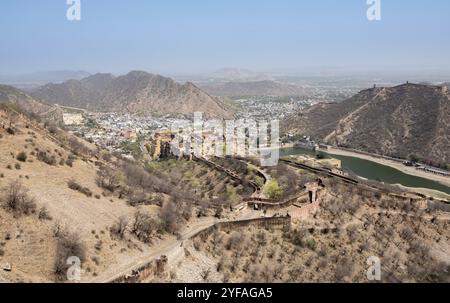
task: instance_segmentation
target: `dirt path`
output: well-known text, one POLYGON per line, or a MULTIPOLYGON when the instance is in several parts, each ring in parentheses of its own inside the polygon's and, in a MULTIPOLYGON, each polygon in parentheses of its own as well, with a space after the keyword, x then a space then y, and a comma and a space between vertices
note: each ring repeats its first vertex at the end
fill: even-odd
MULTIPOLYGON (((121 264, 115 265, 108 270, 103 272, 96 277, 88 281, 82 281, 88 283, 106 283, 125 274, 131 273, 132 270, 140 267, 146 264, 150 261, 164 255, 168 256, 170 262, 170 257, 177 255, 184 242, 197 233, 214 225, 215 224, 226 220, 221 221, 215 218, 208 217, 201 220, 192 225, 188 225, 182 233, 180 239, 173 238, 165 240, 152 249, 151 252, 128 259, 121 264)), ((250 219, 256 217, 255 213, 247 209, 240 214, 238 220, 250 219)))
POLYGON ((181 234, 182 235, 181 240, 175 239, 174 238, 165 240, 160 243, 149 252, 145 254, 128 259, 121 264, 115 265, 108 270, 103 272, 91 280, 85 282, 92 283, 105 283, 125 274, 130 273, 134 268, 138 268, 143 265, 149 262, 149 260, 155 259, 163 255, 169 255, 171 251, 181 246, 182 242, 196 233, 213 225, 218 221, 213 218, 205 218, 205 219, 195 223, 184 230, 181 234))

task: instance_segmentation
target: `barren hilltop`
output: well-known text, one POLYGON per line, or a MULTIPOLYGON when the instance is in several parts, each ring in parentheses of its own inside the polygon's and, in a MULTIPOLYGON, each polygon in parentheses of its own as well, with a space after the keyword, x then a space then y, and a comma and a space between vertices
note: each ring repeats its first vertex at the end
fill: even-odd
POLYGON ((48 84, 33 90, 30 94, 51 104, 57 104, 101 111, 126 111, 134 113, 171 114, 190 115, 195 112, 202 112, 209 117, 220 118, 231 118, 234 112, 231 104, 226 100, 208 94, 189 82, 180 84, 169 78, 140 71, 134 71, 125 75, 117 77, 110 74, 98 74, 79 80, 72 80, 59 84, 48 84))

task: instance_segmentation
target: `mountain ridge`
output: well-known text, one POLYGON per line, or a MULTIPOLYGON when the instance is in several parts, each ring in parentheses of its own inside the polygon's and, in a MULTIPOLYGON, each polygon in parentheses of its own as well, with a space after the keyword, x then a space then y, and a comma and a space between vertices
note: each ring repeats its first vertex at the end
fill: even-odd
POLYGON ((234 116, 234 111, 228 101, 211 95, 189 82, 182 84, 176 82, 170 78, 141 71, 132 71, 127 74, 115 77, 111 74, 96 74, 80 80, 72 80, 59 84, 48 84, 32 91, 31 95, 51 103, 78 107, 90 110, 126 111, 135 113, 190 115, 194 112, 203 112, 207 117, 222 118, 230 118, 234 116))
POLYGON ((450 96, 448 88, 444 87, 408 83, 393 87, 372 88, 362 91, 351 98, 339 103, 323 103, 310 107, 287 119, 283 126, 285 132, 309 135, 316 139, 335 146, 348 147, 382 155, 394 156, 401 158, 407 158, 412 155, 416 156, 425 161, 438 165, 445 165, 450 163, 450 96))
POLYGON ((12 86, 0 84, 0 103, 5 104, 9 104, 16 105, 28 112, 36 113, 37 114, 42 113, 49 110, 52 107, 37 100, 25 92, 12 86))

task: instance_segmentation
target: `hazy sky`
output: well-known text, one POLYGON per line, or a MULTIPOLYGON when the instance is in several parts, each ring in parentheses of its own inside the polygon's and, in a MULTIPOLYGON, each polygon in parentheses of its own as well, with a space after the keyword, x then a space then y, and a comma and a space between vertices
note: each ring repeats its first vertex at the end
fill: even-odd
POLYGON ((60 70, 67 69, 121 73, 134 69, 165 73, 192 73, 210 71, 224 67, 238 67, 259 70, 274 70, 297 69, 329 66, 350 68, 357 67, 400 69, 450 69, 450 0, 382 0, 382 21, 370 22, 366 19, 367 0, 142 0, 81 0, 81 22, 69 22, 66 18, 67 0, 0 0, 0 74, 29 72, 41 70, 60 70))

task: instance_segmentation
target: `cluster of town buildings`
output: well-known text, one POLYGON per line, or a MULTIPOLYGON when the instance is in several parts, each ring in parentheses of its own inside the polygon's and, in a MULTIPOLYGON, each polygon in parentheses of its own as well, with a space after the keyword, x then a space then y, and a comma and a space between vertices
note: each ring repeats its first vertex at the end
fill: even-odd
POLYGON ((70 128, 73 132, 89 141, 94 142, 95 144, 112 152, 127 153, 122 148, 124 143, 133 143, 138 141, 140 137, 144 138, 148 137, 157 130, 169 128, 175 119, 168 117, 162 117, 142 116, 125 113, 86 113, 84 114, 64 114, 64 122, 66 127, 70 128))
MULTIPOLYGON (((176 118, 167 116, 163 117, 140 116, 124 113, 86 113, 82 114, 65 114, 64 123, 74 133, 99 146, 112 152, 121 153, 124 157, 132 153, 124 147, 134 143, 152 159, 158 159, 161 155, 165 155, 170 152, 180 156, 190 154, 190 149, 196 148, 194 143, 201 141, 203 142, 218 135, 212 134, 210 130, 203 128, 200 134, 194 133, 190 134, 190 142, 188 146, 186 141, 181 143, 177 151, 173 151, 174 147, 169 145, 174 138, 175 134, 173 132, 174 125, 179 125, 180 120, 176 118)), ((226 124, 223 125, 223 135, 216 140, 223 140, 223 144, 228 143, 233 139, 233 154, 245 154, 245 152, 238 150, 240 146, 237 141, 239 137, 253 138, 254 144, 256 149, 258 133, 258 129, 256 125, 249 127, 246 121, 238 119, 233 121, 233 134, 227 134, 226 124), (238 128, 243 133, 238 133, 238 128)), ((218 147, 214 143, 210 144, 202 144, 202 149, 201 153, 206 155, 215 153, 218 147)), ((226 154, 226 149, 222 151, 226 154)))
POLYGON ((259 97, 252 97, 236 100, 242 110, 239 114, 240 118, 249 118, 257 120, 262 120, 281 119, 289 115, 294 113, 304 107, 313 103, 312 100, 295 97, 278 97, 263 96, 259 97))

